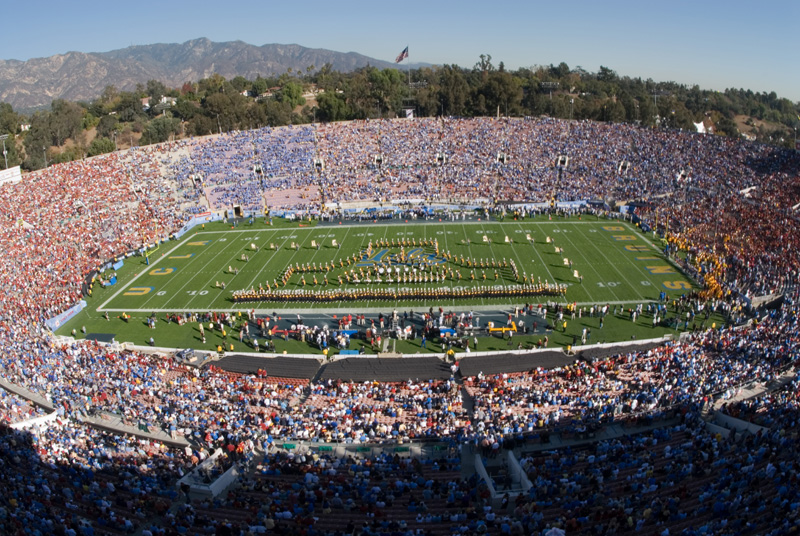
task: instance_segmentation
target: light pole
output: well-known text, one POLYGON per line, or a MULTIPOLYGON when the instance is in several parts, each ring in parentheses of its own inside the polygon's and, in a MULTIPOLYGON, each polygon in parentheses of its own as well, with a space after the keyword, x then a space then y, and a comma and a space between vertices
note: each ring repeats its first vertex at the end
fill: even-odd
POLYGON ((113 139, 115 147, 115 153, 118 149, 117 144, 117 133, 115 130, 113 133, 113 139))
POLYGON ((5 164, 5 165, 4 169, 8 169, 7 154, 6 146, 5 145, 5 140, 10 136, 7 134, 2 134, 4 135, 0 135, 0 140, 2 140, 3 148, 3 153, 5 164))
POLYGON ((570 98, 570 120, 572 120, 573 116, 573 112, 574 98, 570 98))
POLYGON ((46 146, 43 146, 42 149, 43 149, 44 161, 44 166, 46 169, 47 165, 46 150, 46 146))
POLYGON ((655 120, 656 126, 659 126, 660 122, 659 109, 658 111, 657 96, 670 96, 670 93, 665 91, 660 91, 656 86, 653 90, 654 103, 655 113, 655 120))

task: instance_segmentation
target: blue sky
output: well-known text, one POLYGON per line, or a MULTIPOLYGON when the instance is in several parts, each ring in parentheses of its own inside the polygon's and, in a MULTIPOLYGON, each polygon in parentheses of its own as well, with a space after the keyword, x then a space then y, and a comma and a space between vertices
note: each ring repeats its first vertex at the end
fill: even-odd
POLYGON ((253 44, 290 43, 345 52, 352 51, 390 62, 408 44, 411 61, 472 67, 481 54, 490 54, 495 65, 503 61, 508 68, 565 63, 595 73, 602 64, 623 75, 683 83, 718 90, 732 87, 775 92, 780 96, 800 102, 800 0, 748 2, 733 0, 650 2, 614 0, 598 1, 577 0, 567 3, 518 0, 440 2, 433 0, 331 2, 311 0, 297 2, 177 0, 157 3, 106 2, 45 2, 33 0, 8 3, 0 11, 2 34, 0 58, 24 60, 72 51, 101 52, 141 44, 182 42, 203 36, 215 41, 241 40, 253 44))

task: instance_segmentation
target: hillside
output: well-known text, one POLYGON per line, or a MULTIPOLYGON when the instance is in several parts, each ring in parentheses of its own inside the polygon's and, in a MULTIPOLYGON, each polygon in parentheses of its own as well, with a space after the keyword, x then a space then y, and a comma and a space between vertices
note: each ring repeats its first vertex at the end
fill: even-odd
POLYGON ((352 52, 345 53, 293 45, 271 44, 256 46, 239 41, 217 43, 201 37, 181 44, 158 44, 137 46, 101 53, 70 52, 45 58, 37 58, 26 61, 0 60, 0 102, 7 102, 19 111, 48 105, 56 98, 74 101, 95 99, 106 86, 113 85, 124 91, 134 90, 137 83, 145 83, 149 80, 158 80, 170 87, 180 87, 184 82, 201 80, 217 73, 228 79, 243 76, 249 79, 283 73, 290 69, 303 72, 310 66, 320 67, 328 63, 336 71, 349 72, 369 64, 382 69, 396 65, 352 52))

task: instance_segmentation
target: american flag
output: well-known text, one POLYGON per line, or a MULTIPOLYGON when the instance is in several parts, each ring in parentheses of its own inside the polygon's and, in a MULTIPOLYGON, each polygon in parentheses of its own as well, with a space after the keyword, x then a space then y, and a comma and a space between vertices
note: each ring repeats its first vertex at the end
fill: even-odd
POLYGON ((408 57, 408 46, 406 46, 403 50, 397 57, 395 61, 395 63, 399 63, 401 62, 408 57))

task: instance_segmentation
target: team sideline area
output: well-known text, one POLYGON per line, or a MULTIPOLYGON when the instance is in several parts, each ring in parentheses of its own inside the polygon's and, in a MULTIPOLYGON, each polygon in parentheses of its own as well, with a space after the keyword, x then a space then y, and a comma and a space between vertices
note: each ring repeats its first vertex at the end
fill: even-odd
POLYGON ((55 166, 3 186, 1 269, 6 282, 0 326, 0 460, 3 466, 0 530, 5 534, 123 535, 292 534, 322 535, 641 534, 790 534, 800 529, 798 471, 798 224, 793 212, 800 179, 800 158, 796 152, 726 138, 591 122, 438 118, 260 129, 127 151, 55 166), (543 286, 556 294, 482 301, 435 294, 485 286, 493 290, 543 286), (322 332, 346 331, 342 317, 373 337, 345 354, 331 338, 323 354, 322 332), (377 296, 290 308, 283 292, 305 297, 365 290, 377 296), (208 339, 198 350, 157 348, 167 328, 178 337, 208 339), (482 308, 495 309, 497 328, 518 328, 507 333, 458 334, 472 322, 487 330, 482 308), (638 336, 597 345, 599 331, 625 325, 638 336), (416 337, 402 340, 386 332, 407 326, 416 337), (116 336, 134 325, 133 345, 116 336), (443 328, 459 336, 442 344, 443 328), (544 344, 516 344, 521 335, 544 344))

